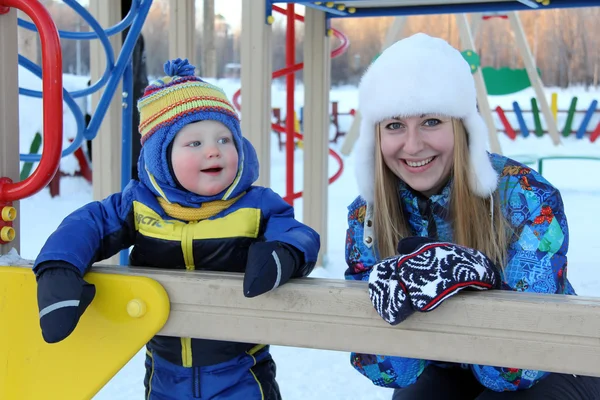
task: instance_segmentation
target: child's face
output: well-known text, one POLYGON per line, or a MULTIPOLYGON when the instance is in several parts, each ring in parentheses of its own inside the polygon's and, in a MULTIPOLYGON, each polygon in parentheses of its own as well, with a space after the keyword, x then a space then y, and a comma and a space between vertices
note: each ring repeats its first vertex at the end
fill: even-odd
POLYGON ((381 150, 384 162, 393 173, 413 189, 428 197, 439 192, 450 176, 453 164, 454 140, 453 126, 451 118, 428 115, 423 115, 407 118, 396 118, 380 122, 380 130, 381 150))
POLYGON ((207 120, 189 124, 183 127, 174 138, 171 155, 171 159, 173 170, 178 182, 188 191, 204 196, 211 196, 219 193, 231 185, 237 173, 238 163, 238 155, 231 132, 226 126, 219 122, 211 120, 207 120))

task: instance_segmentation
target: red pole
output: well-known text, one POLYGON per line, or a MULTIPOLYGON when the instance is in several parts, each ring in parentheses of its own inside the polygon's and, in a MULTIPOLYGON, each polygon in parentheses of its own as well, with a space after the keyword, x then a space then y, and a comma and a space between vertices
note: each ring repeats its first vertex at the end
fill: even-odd
POLYGON ((63 136, 62 131, 63 124, 62 67, 62 56, 60 42, 56 27, 50 15, 44 6, 37 0, 0 0, 0 6, 14 7, 21 10, 30 17, 39 32, 42 54, 43 124, 43 151, 39 164, 31 176, 22 182, 14 183, 5 183, 0 181, 0 202, 8 202, 23 199, 36 193, 48 185, 57 171, 60 163, 63 136))
MULTIPOLYGON (((295 121, 294 117, 295 105, 294 97, 295 93, 295 73, 289 73, 286 78, 286 90, 287 94, 286 103, 286 192, 285 200, 293 207, 294 199, 294 167, 295 121)), ((287 15, 286 46, 286 67, 292 67, 295 63, 295 7, 292 2, 287 5, 286 17, 287 15)))

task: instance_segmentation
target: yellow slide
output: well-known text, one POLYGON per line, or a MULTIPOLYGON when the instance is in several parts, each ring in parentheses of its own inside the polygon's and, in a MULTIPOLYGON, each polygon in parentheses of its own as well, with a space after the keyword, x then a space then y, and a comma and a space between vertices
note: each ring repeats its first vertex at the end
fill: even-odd
POLYGON ((85 280, 96 285, 96 296, 81 318, 77 327, 69 337, 60 343, 48 344, 43 340, 39 323, 37 301, 37 289, 35 277, 29 267, 0 267, 0 399, 14 400, 45 399, 75 400, 90 399, 166 324, 169 313, 169 298, 163 287, 154 280, 144 277, 90 272, 85 276, 85 280))

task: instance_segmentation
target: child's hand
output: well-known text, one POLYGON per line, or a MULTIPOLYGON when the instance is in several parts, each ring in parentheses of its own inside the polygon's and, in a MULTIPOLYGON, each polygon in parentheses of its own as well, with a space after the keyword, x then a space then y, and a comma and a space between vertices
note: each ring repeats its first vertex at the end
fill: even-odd
POLYGON ((271 242, 257 242, 251 245, 249 249, 243 285, 243 289, 245 297, 254 297, 272 290, 288 281, 296 270, 301 266, 302 254, 292 246, 276 241, 271 242))
POLYGON ((50 261, 40 264, 40 268, 37 272, 37 294, 41 329, 44 340, 48 343, 55 343, 64 340, 75 328, 81 316, 95 296, 95 286, 84 281, 79 271, 69 263, 59 261, 55 262, 50 261))

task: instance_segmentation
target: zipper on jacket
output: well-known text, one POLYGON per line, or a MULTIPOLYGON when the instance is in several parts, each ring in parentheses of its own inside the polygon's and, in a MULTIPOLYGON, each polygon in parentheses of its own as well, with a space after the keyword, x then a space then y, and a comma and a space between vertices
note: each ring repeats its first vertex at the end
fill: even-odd
MULTIPOLYGON (((191 271, 195 269, 195 266, 193 252, 193 231, 195 222, 188 222, 182 231, 181 244, 186 270, 191 271)), ((192 355, 191 338, 183 337, 181 338, 182 360, 182 367, 192 367, 193 364, 192 359, 192 355)))

